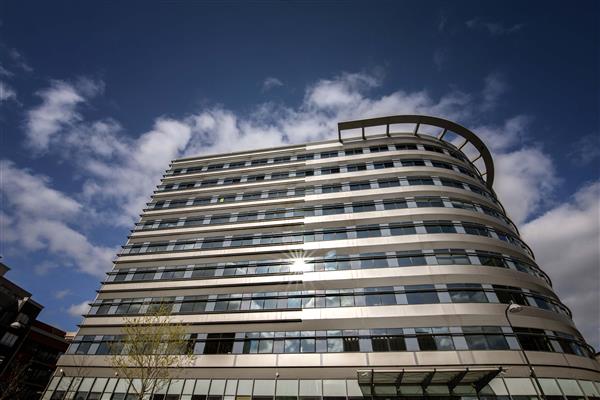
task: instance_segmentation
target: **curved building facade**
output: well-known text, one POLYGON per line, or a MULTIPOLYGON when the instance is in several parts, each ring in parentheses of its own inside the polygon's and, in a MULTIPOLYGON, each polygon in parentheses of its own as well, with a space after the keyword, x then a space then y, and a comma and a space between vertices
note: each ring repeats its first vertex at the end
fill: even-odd
POLYGON ((340 123, 338 140, 252 151, 180 159, 173 161, 107 276, 66 355, 59 362, 62 372, 51 381, 44 399, 133 399, 128 381, 115 376, 109 362, 110 343, 118 342, 124 316, 142 314, 156 303, 169 304, 173 320, 185 323, 190 344, 194 349, 194 363, 173 372, 168 387, 149 398, 157 400, 295 400, 446 397, 521 399, 600 399, 600 367, 592 349, 574 326, 570 311, 553 292, 552 284, 493 191, 494 163, 484 143, 471 131, 450 121, 425 116, 398 116, 340 123))

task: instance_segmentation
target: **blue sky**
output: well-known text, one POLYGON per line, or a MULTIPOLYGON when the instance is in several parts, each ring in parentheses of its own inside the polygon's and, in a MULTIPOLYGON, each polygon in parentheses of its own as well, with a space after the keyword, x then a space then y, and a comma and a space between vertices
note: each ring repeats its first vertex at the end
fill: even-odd
POLYGON ((493 150, 499 175, 495 188, 564 301, 574 312, 577 324, 592 344, 600 345, 599 250, 600 135, 599 128, 599 7, 596 1, 578 2, 576 8, 559 2, 406 2, 99 2, 95 3, 6 1, 0 6, 0 176, 1 180, 0 249, 4 262, 13 268, 8 277, 34 293, 34 298, 46 306, 42 318, 72 331, 113 257, 170 160, 179 156, 271 146, 333 137, 337 121, 392 114, 420 113, 448 117, 478 132, 493 150))

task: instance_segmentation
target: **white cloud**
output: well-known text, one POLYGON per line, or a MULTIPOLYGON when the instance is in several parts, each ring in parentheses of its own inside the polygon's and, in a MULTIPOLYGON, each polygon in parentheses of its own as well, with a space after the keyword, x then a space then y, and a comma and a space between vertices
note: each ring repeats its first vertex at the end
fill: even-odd
MULTIPOLYGON (((66 123, 60 122, 45 145, 47 149, 77 154, 84 152, 85 158, 71 158, 79 167, 85 180, 82 196, 86 209, 95 209, 109 223, 128 226, 135 220, 171 159, 183 156, 244 150, 333 138, 337 133, 337 121, 397 114, 428 114, 450 119, 470 127, 488 144, 493 153, 496 166, 496 189, 510 216, 518 223, 526 222, 522 230, 536 251, 541 265, 551 271, 560 268, 553 259, 563 246, 575 246, 571 243, 565 244, 564 232, 593 230, 592 226, 578 222, 572 229, 562 230, 563 221, 555 215, 566 219, 569 213, 576 215, 576 221, 598 222, 588 191, 582 191, 573 199, 532 220, 532 216, 537 215, 550 205, 549 201, 559 183, 553 160, 540 148, 527 142, 532 118, 525 115, 512 116, 499 124, 481 124, 482 116, 496 107, 507 86, 500 75, 492 74, 486 78, 479 93, 469 94, 453 89, 437 98, 425 90, 409 92, 401 90, 374 96, 370 92, 381 85, 381 77, 376 74, 358 73, 344 73, 333 78, 320 80, 307 87, 301 104, 297 107, 268 103, 261 104, 245 116, 221 106, 210 107, 178 119, 163 117, 157 118, 152 129, 135 137, 119 135, 122 129, 118 122, 108 119, 89 122, 84 120, 76 108, 90 97, 77 90, 68 105, 66 123)), ((80 233, 69 227, 68 222, 80 212, 69 212, 82 206, 71 198, 53 194, 56 199, 52 204, 62 219, 27 225, 34 220, 12 215, 0 215, 3 226, 17 227, 21 223, 23 232, 32 231, 29 246, 43 245, 52 250, 67 252, 74 263, 81 263, 92 258, 106 259, 101 266, 97 263, 92 267, 93 271, 106 269, 114 250, 92 246, 80 233), (63 232, 70 246, 64 240, 48 238, 50 232, 63 232), (63 208, 63 203, 72 204, 63 208)), ((567 300, 578 296, 579 289, 570 281, 568 286, 558 289, 567 300)), ((576 315, 588 315, 580 302, 569 300, 576 315)), ((586 265, 593 265, 592 245, 585 241, 586 265)), ((23 214, 31 213, 36 216, 37 204, 23 207, 23 214)), ((48 187, 48 182, 37 176, 42 188, 48 187)), ((565 265, 571 266, 575 259, 564 259, 565 265)), ((592 239, 598 243, 597 231, 592 231, 592 239)), ((569 247, 565 254, 580 254, 569 247)), ((20 233, 18 228, 11 231, 11 235, 20 233)), ((554 279, 568 281, 568 277, 554 279)))
POLYGON ((74 317, 80 317, 88 312, 90 308, 89 303, 87 300, 77 304, 73 304, 67 309, 68 314, 74 317))
POLYGON ((267 77, 263 82, 262 86, 262 90, 265 92, 277 87, 280 87, 284 85, 282 81, 279 79, 275 77, 267 77))
POLYGON ((522 226, 521 232, 536 254, 538 263, 552 278, 555 289, 562 301, 570 307, 573 312, 575 322, 584 335, 596 348, 600 348, 600 180, 581 187, 573 197, 549 210, 547 212, 522 226))
POLYGON ((508 87, 502 75, 498 73, 494 73, 489 75, 485 78, 485 83, 482 95, 483 95, 482 111, 487 111, 492 109, 496 107, 499 99, 506 91, 508 87))
MULTIPOLYGON (((73 154, 86 156, 75 158, 85 179, 83 194, 87 207, 97 210, 100 217, 117 225, 130 226, 150 197, 151 189, 157 185, 170 160, 181 156, 226 152, 263 147, 270 147, 333 138, 337 132, 337 121, 397 114, 429 114, 467 123, 480 114, 480 105, 487 102, 492 107, 503 92, 504 85, 498 75, 490 75, 484 82, 481 93, 469 94, 454 89, 436 99, 425 90, 412 92, 397 91, 379 96, 371 96, 369 91, 381 85, 381 74, 343 73, 333 78, 320 80, 307 87, 301 105, 296 108, 270 103, 259 104, 249 115, 239 115, 223 107, 208 108, 180 119, 161 117, 156 120, 153 129, 134 138, 119 134, 122 129, 117 122, 109 119, 92 122, 83 121, 74 106, 70 108, 75 115, 67 126, 53 133, 55 140, 48 147, 64 152, 66 157, 72 160, 73 154)), ((552 162, 542 151, 531 148, 514 155, 510 151, 519 145, 530 120, 527 116, 517 116, 509 119, 501 126, 480 126, 477 131, 490 141, 492 149, 496 151, 498 188, 511 214, 520 222, 542 205, 542 200, 555 184, 552 162), (512 164, 516 157, 525 157, 526 161, 512 164)), ((55 83, 46 93, 57 88, 55 83)))
POLYGON ((528 144, 528 131, 533 119, 526 115, 518 115, 508 119, 501 125, 487 125, 477 126, 472 129, 486 144, 492 153, 496 175, 494 183, 494 188, 510 216, 516 224, 520 224, 550 203, 553 192, 560 183, 553 160, 549 155, 536 146, 528 144))
POLYGON ((65 289, 57 291, 54 293, 54 297, 57 299, 62 299, 66 297, 68 295, 72 293, 71 289, 65 289))
POLYGON ((29 111, 26 120, 26 133, 29 146, 36 151, 44 151, 48 149, 51 140, 56 139, 56 135, 67 132, 69 127, 84 119, 77 108, 89 98, 103 91, 103 83, 92 81, 88 79, 81 79, 74 84, 61 81, 52 81, 50 87, 38 92, 37 95, 42 99, 42 103, 37 107, 29 111))
POLYGON ((2 179, 0 190, 1 197, 11 214, 2 213, 2 234, 0 240, 27 251, 47 251, 68 265, 73 264, 80 271, 101 277, 111 266, 111 261, 116 249, 92 245, 84 235, 71 226, 82 213, 82 204, 59 191, 52 189, 48 178, 16 167, 10 160, 0 160, 0 172, 2 179))
POLYGON ((105 211, 110 210, 106 216, 117 225, 129 226, 136 219, 144 203, 148 201, 152 188, 158 184, 160 177, 171 160, 181 155, 190 140, 191 128, 188 124, 168 118, 158 118, 155 123, 153 129, 143 134, 135 140, 119 142, 116 138, 112 145, 113 151, 107 158, 107 151, 99 155, 103 157, 91 158, 84 162, 82 166, 86 171, 89 177, 84 184, 84 196, 92 204, 105 211))
POLYGON ((369 89, 379 86, 382 82, 379 78, 369 74, 353 73, 345 73, 334 79, 327 79, 321 80, 307 89, 305 101, 307 106, 325 110, 356 105, 362 101, 364 92, 369 89))
POLYGON ((591 134, 583 136, 572 144, 570 152, 567 155, 573 164, 577 166, 583 166, 588 164, 600 157, 600 135, 596 134, 591 134))
POLYGON ((484 30, 488 31, 491 35, 496 36, 511 34, 515 33, 521 30, 525 25, 521 23, 508 26, 501 22, 487 21, 479 17, 476 17, 466 22, 467 27, 471 29, 484 30))
POLYGON ((472 129, 485 143, 491 151, 500 153, 522 147, 527 137, 527 131, 533 120, 530 116, 524 115, 519 115, 506 119, 502 125, 487 125, 477 126, 472 129))
MULTIPOLYGON (((381 83, 381 78, 375 74, 345 73, 334 78, 321 80, 307 87, 302 104, 297 108, 290 108, 280 104, 265 103, 258 106, 248 115, 240 116, 222 107, 208 108, 180 119, 161 117, 156 120, 153 129, 134 138, 119 134, 122 129, 117 121, 108 119, 90 122, 83 120, 75 106, 86 99, 76 91, 67 91, 76 95, 68 108, 69 122, 58 126, 51 134, 53 139, 46 142, 46 148, 64 154, 65 158, 76 162, 84 178, 83 196, 87 208, 96 210, 100 217, 117 225, 128 226, 136 219, 145 202, 149 200, 152 188, 157 185, 170 160, 182 156, 275 146, 332 138, 337 132, 336 125, 338 121, 365 117, 407 113, 425 113, 459 119, 467 116, 473 97, 455 90, 435 100, 425 91, 408 93, 400 91, 372 99, 366 94, 381 83)), ((65 86, 53 84, 44 94, 65 86)))
POLYGON ((437 28, 439 32, 443 32, 447 26, 448 19, 446 15, 442 14, 440 14, 439 20, 437 26, 437 28))
POLYGON ((447 61, 449 52, 448 49, 443 48, 439 48, 434 51, 433 56, 433 61, 439 71, 441 71, 447 61))
POLYGON ((75 215, 81 210, 81 205, 76 201, 62 193, 49 187, 50 182, 49 178, 39 175, 34 175, 28 171, 16 167, 11 161, 5 160, 0 160, 0 170, 2 173, 2 184, 0 189, 7 200, 8 204, 21 213, 33 217, 43 217, 46 215, 51 215, 58 218, 70 217, 75 215))
POLYGON ((10 77, 14 75, 13 73, 0 64, 0 76, 10 77))
POLYGON ((16 100, 17 99, 16 92, 11 86, 4 82, 0 81, 0 102, 11 100, 16 100))
POLYGON ((8 53, 14 64, 24 71, 29 73, 33 72, 33 68, 29 65, 25 59, 25 58, 20 52, 15 49, 10 49, 8 53))
POLYGON ((494 160, 497 174, 494 186, 499 198, 505 207, 509 216, 517 225, 525 221, 533 214, 541 209, 543 205, 547 204, 559 182, 552 159, 539 149, 526 147, 509 153, 500 153, 495 155, 494 160))

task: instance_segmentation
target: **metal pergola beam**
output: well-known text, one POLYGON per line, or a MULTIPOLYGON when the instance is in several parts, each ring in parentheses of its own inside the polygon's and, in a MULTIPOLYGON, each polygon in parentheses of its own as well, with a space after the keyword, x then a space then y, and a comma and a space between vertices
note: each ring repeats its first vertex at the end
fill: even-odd
POLYGON ((482 389, 503 370, 500 366, 498 369, 490 372, 485 375, 477 381, 473 383, 473 386, 477 392, 481 391, 482 389))
POLYGON ((462 380, 467 374, 469 372, 469 368, 468 367, 463 371, 458 373, 448 384, 449 391, 451 392, 459 385, 462 380))
POLYGON ((468 143, 471 143, 483 158, 487 174, 486 179, 486 184, 488 188, 492 189, 494 178, 494 166, 490 151, 479 137, 474 133, 468 129, 458 124, 448 120, 436 117, 420 115, 399 115, 393 116, 342 122, 338 123, 338 139, 340 143, 343 143, 341 131, 346 130, 359 128, 364 129, 368 127, 396 124, 418 124, 414 132, 418 134, 418 128, 423 124, 438 127, 443 130, 438 139, 442 139, 446 133, 449 131, 464 138, 465 142, 459 149, 468 143))
POLYGON ((435 367, 431 372, 427 374, 423 380, 420 385, 424 392, 426 392, 428 387, 431 383, 436 371, 435 367))
POLYGON ((418 131, 420 127, 420 122, 417 122, 417 123, 414 130, 413 134, 416 136, 418 136, 418 131))

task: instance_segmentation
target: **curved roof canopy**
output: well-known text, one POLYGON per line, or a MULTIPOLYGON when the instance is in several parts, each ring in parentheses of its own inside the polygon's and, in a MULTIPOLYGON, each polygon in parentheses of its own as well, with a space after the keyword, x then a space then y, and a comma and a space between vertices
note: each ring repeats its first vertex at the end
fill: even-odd
POLYGON ((342 134, 343 130, 362 128, 362 138, 366 141, 365 128, 377 126, 386 126, 386 133, 390 138, 390 125, 397 124, 416 124, 413 133, 417 135, 421 125, 428 125, 440 128, 440 132, 437 137, 439 140, 443 140, 444 136, 449 132, 453 133, 464 138, 464 142, 457 147, 460 151, 465 145, 470 144, 480 153, 470 160, 485 181, 488 188, 492 189, 494 178, 494 167, 492 158, 488 149, 481 139, 474 133, 468 129, 458 124, 448 120, 436 117, 419 115, 399 115, 392 116, 359 120, 343 122, 338 123, 338 135, 339 141, 343 143, 342 134), (479 170, 473 163, 481 158, 486 166, 484 171, 479 170))

